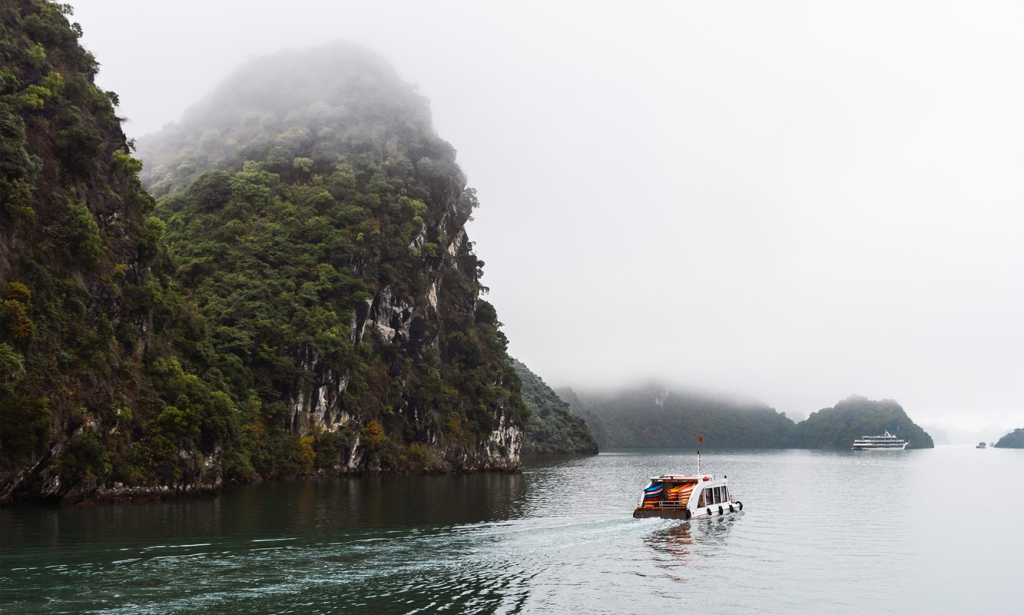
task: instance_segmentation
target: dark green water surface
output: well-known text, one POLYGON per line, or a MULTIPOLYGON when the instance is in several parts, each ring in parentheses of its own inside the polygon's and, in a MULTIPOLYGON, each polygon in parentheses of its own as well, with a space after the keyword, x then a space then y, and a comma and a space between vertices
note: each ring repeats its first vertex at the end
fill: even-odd
POLYGON ((20 507, 0 509, 0 608, 6 613, 404 613, 409 612, 776 613, 1024 613, 1024 451, 942 447, 901 453, 782 451, 719 452, 705 456, 705 471, 729 475, 731 490, 746 506, 740 515, 692 523, 630 518, 640 491, 651 474, 695 471, 690 451, 617 451, 593 457, 531 460, 521 475, 494 474, 280 481, 230 489, 218 497, 157 503, 70 508, 20 507))

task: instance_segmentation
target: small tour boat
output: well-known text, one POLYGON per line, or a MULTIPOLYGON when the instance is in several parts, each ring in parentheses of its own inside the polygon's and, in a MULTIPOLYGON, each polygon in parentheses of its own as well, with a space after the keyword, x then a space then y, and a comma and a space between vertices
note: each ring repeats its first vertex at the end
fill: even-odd
POLYGON ((979 442, 979 444, 975 447, 978 449, 986 449, 987 447, 986 443, 984 442, 979 442))
POLYGON ((716 517, 737 512, 743 509, 742 502, 735 500, 728 487, 727 476, 718 479, 713 475, 705 475, 701 473, 699 451, 698 454, 698 475, 663 475, 650 478, 650 485, 646 487, 633 514, 633 518, 644 518, 655 517, 686 520, 716 517))

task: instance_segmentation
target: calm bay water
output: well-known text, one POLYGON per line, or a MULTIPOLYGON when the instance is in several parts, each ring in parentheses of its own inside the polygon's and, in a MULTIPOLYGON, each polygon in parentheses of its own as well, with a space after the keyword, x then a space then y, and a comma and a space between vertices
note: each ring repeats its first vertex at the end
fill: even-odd
POLYGON ((530 460, 521 475, 381 477, 267 483, 232 489, 215 498, 134 505, 108 505, 84 508, 17 507, 0 510, 0 608, 5 612, 187 613, 201 611, 230 613, 579 612, 618 613, 684 612, 1023 612, 1024 604, 1024 451, 944 447, 900 453, 781 451, 718 452, 705 456, 705 471, 729 475, 731 491, 746 505, 743 513, 709 521, 632 520, 631 512, 648 475, 695 470, 690 451, 618 451, 587 458, 530 460))

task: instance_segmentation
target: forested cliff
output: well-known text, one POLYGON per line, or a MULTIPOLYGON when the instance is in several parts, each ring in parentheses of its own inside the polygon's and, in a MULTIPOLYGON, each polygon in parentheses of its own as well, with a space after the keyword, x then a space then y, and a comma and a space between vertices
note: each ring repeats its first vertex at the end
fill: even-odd
POLYGON ((3 307, 0 501, 37 498, 73 500, 214 487, 227 480, 326 472, 516 469, 527 415, 494 308, 480 297, 482 266, 463 228, 478 200, 455 161, 455 150, 434 133, 427 103, 380 58, 359 47, 336 45, 260 58, 240 69, 175 124, 139 143, 148 196, 114 110, 117 96, 94 87, 97 63, 76 41, 81 29, 68 22, 69 8, 33 0, 2 3, 0 133, 3 222, 0 273, 3 307))
POLYGON ((530 417, 525 434, 523 454, 598 454, 598 444, 583 418, 575 415, 572 411, 569 404, 562 400, 543 380, 520 361, 513 359, 513 365, 522 384, 522 396, 530 412, 530 417))
MULTIPOLYGON (((166 458, 178 453, 173 443, 142 441, 132 435, 138 425, 160 409, 154 398, 173 399, 174 379, 162 371, 167 359, 175 355, 167 335, 174 323, 189 319, 163 277, 158 235, 162 224, 152 216, 154 204, 136 177, 141 164, 132 157, 114 110, 117 96, 94 87, 98 62, 76 42, 81 29, 68 23, 65 7, 37 1, 21 0, 0 4, 0 217, 0 291, 3 299, 0 350, 0 502, 18 493, 59 497, 78 485, 90 490, 98 477, 131 481, 144 453, 148 472, 154 472, 159 445, 167 444, 166 458)), ((215 404, 220 393, 207 387, 205 397, 215 404)))
POLYGON ((337 44, 296 52, 284 52, 250 61, 184 115, 182 121, 140 141, 139 153, 147 167, 142 179, 156 197, 176 282, 207 323, 212 367, 238 397, 259 401, 260 411, 319 456, 349 468, 516 468, 518 462, 525 411, 494 308, 480 297, 482 267, 463 228, 478 200, 455 161, 455 150, 432 130, 428 104, 378 56, 358 46, 337 44))

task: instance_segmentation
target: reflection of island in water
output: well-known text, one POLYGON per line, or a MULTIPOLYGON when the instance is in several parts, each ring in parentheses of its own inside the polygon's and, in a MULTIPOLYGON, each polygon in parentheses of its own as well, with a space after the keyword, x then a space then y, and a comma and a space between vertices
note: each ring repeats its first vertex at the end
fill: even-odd
POLYGON ((241 537, 262 538, 310 534, 316 541, 326 534, 417 527, 446 527, 521 518, 526 484, 521 474, 480 473, 443 476, 436 475, 343 477, 314 480, 283 480, 234 486, 213 497, 154 502, 141 505, 114 504, 83 508, 65 507, 19 507, 3 509, 2 543, 6 549, 30 545, 83 543, 103 545, 111 541, 137 540, 141 544, 207 541, 218 538, 241 537))
POLYGON ((659 555, 654 562, 656 566, 666 571, 666 577, 684 584, 688 579, 676 575, 680 567, 688 567, 704 554, 716 552, 723 546, 732 526, 733 518, 720 520, 699 522, 689 521, 654 531, 644 539, 644 543, 659 555))

